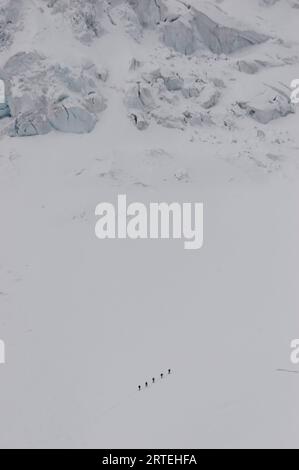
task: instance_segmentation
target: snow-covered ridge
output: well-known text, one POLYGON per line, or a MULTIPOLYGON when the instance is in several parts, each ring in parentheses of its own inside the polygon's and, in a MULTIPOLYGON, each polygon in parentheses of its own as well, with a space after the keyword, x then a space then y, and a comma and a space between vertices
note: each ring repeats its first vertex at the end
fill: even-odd
MULTIPOLYGON (((103 42, 123 32, 142 56, 142 49, 147 55, 149 40, 153 45, 151 49, 151 70, 147 73, 135 57, 131 56, 131 68, 128 62, 125 81, 118 84, 126 95, 125 99, 119 94, 119 100, 124 101, 128 116, 140 131, 146 129, 152 120, 164 126, 183 129, 187 126, 210 125, 221 121, 225 126, 223 116, 235 122, 235 106, 239 105, 239 111, 263 124, 295 112, 288 96, 288 91, 276 83, 270 83, 266 90, 261 82, 256 96, 235 100, 223 108, 221 96, 230 92, 231 81, 241 74, 256 75, 269 68, 282 68, 298 64, 298 46, 268 30, 263 31, 259 23, 254 30, 252 18, 246 23, 246 17, 241 18, 239 8, 235 18, 229 5, 234 1, 214 1, 185 2, 178 0, 38 0, 22 1, 0 0, 0 46, 7 61, 0 64, 0 78, 6 82, 7 107, 1 111, 0 133, 20 136, 44 134, 54 130, 78 133, 91 132, 109 103, 109 98, 105 103, 101 93, 103 77, 97 68, 103 69, 98 60, 88 62, 88 68, 83 59, 75 65, 67 58, 62 64, 58 51, 51 51, 51 64, 47 65, 47 50, 51 49, 47 43, 52 34, 60 36, 66 50, 70 49, 72 57, 77 47, 80 56, 90 50, 105 58, 109 55, 109 50, 102 50, 103 42), (26 35, 27 30, 35 31, 31 38, 31 46, 23 51, 18 38, 26 35), (168 70, 162 73, 159 62, 166 57, 168 61, 168 70), (268 92, 256 107, 255 98, 264 91, 268 92), (220 71, 216 77, 209 77, 211 68, 220 71), (92 76, 87 77, 87 70, 92 71, 92 76)), ((253 12, 267 16, 269 9, 279 8, 280 3, 255 0, 251 2, 253 12)), ((298 2, 288 1, 285 5, 286 10, 296 9, 298 2)), ((104 73, 107 86, 111 88, 108 71, 104 73)), ((248 1, 245 7, 250 8, 248 1)))

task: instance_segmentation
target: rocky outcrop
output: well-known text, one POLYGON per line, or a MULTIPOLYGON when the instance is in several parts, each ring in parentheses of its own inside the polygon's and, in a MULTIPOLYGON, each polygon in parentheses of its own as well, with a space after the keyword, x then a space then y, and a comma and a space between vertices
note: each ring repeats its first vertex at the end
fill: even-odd
POLYGON ((62 132, 85 133, 89 132, 95 127, 98 114, 105 109, 105 102, 99 90, 100 74, 89 62, 80 68, 71 70, 69 67, 50 63, 42 56, 37 53, 27 53, 23 52, 15 55, 6 63, 1 72, 8 85, 6 92, 6 117, 8 112, 12 120, 8 135, 15 136, 28 136, 45 134, 55 129, 62 132))
POLYGON ((194 127, 213 124, 208 112, 204 112, 217 105, 221 92, 212 82, 208 83, 194 76, 183 76, 174 72, 168 68, 162 69, 158 68, 144 71, 141 69, 137 75, 135 84, 129 87, 125 97, 125 105, 128 111, 128 115, 135 126, 140 130, 146 129, 152 120, 159 125, 168 128, 174 128, 183 130, 188 126, 194 127))
POLYGON ((205 48, 216 54, 229 54, 244 47, 264 42, 268 37, 253 31, 240 30, 234 27, 229 27, 213 19, 203 12, 189 6, 187 2, 172 2, 168 0, 111 0, 107 2, 100 0, 42 0, 53 13, 63 14, 70 23, 76 36, 85 43, 89 43, 94 39, 101 36, 104 32, 104 25, 107 20, 115 26, 121 22, 132 36, 139 40, 144 29, 155 29, 159 34, 161 30, 163 42, 168 46, 183 54, 189 55, 200 49, 205 48))
POLYGON ((168 46, 183 54, 191 54, 200 49, 206 48, 216 54, 229 54, 245 47, 265 42, 268 38, 264 35, 251 31, 243 31, 225 26, 221 25, 214 21, 205 14, 195 9, 191 9, 185 16, 179 18, 173 22, 169 22, 164 26, 162 35, 164 43, 168 46))
POLYGON ((41 135, 48 134, 51 130, 51 126, 46 115, 42 110, 32 110, 30 111, 26 111, 20 114, 15 118, 13 123, 8 129, 8 135, 12 137, 21 137, 41 135))

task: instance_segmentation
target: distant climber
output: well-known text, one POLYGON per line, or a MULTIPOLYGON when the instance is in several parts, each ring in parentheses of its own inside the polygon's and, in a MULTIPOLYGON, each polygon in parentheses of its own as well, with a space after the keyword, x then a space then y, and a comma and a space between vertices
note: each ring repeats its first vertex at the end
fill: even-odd
POLYGON ((153 376, 152 381, 153 385, 155 382, 155 378, 153 376))
POLYGON ((161 380, 162 378, 163 380, 164 375, 162 372, 160 375, 161 380))
POLYGON ((141 390, 141 386, 139 384, 138 389, 140 392, 141 390))
POLYGON ((145 382, 145 386, 147 389, 148 385, 148 382, 145 382))
POLYGON ((168 369, 168 374, 171 374, 171 369, 168 369))

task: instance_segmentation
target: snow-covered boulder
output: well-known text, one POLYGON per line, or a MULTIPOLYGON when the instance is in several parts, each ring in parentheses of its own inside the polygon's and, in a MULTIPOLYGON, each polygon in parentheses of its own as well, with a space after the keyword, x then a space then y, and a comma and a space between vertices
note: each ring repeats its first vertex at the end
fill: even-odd
POLYGON ((42 135, 49 133, 52 129, 47 117, 40 109, 36 111, 27 111, 18 115, 15 119, 13 123, 8 129, 8 135, 12 137, 24 137, 42 135))
POLYGON ((54 129, 64 132, 82 133, 91 131, 97 123, 97 115, 105 109, 105 101, 99 90, 101 79, 98 71, 88 63, 80 67, 71 68, 64 65, 49 62, 46 58, 35 52, 28 53, 22 52, 11 57, 1 71, 7 85, 6 98, 9 113, 14 121, 11 125, 9 134, 13 136, 22 136, 44 134, 54 129))
POLYGON ((55 104, 48 109, 48 119, 51 126, 56 130, 61 132, 82 134, 91 132, 94 128, 96 124, 97 120, 96 115, 92 113, 75 103, 68 99, 65 100, 65 101, 55 104))
POLYGON ((238 103, 241 109, 245 110, 247 115, 258 122, 262 124, 267 124, 273 120, 288 116, 290 114, 295 113, 295 106, 291 102, 290 98, 283 92, 279 93, 279 91, 273 98, 273 93, 270 99, 266 99, 264 95, 262 103, 260 99, 255 101, 254 99, 252 103, 243 103, 245 102, 238 103))
POLYGON ((212 84, 207 84, 203 89, 199 96, 199 101, 202 107, 206 109, 209 109, 215 106, 218 102, 221 95, 219 90, 212 84))
POLYGON ((164 82, 166 87, 168 91, 175 91, 182 90, 182 89, 184 86, 184 80, 177 74, 175 74, 168 77, 165 77, 164 82))

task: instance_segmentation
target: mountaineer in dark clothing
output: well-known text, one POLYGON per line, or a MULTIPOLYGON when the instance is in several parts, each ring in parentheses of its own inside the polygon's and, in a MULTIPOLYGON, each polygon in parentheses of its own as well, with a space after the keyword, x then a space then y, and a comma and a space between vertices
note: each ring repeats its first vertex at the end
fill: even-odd
POLYGON ((152 381, 153 385, 155 382, 155 378, 153 376, 152 381))

